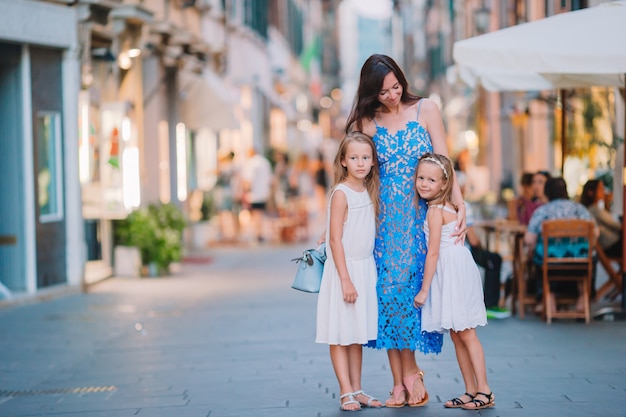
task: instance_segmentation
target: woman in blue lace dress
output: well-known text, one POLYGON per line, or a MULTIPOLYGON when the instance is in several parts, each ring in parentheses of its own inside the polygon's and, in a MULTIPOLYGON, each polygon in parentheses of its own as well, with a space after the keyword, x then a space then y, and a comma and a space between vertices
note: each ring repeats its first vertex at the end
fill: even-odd
MULTIPOLYGON (((423 406, 428 402, 428 394, 423 382, 423 373, 417 365, 414 350, 426 353, 440 353, 442 345, 442 334, 421 332, 421 313, 413 305, 413 298, 420 291, 427 247, 423 227, 427 204, 416 196, 414 184, 415 170, 419 159, 426 151, 448 155, 443 124, 439 109, 435 103, 410 93, 406 77, 393 59, 385 55, 372 55, 365 62, 361 70, 357 95, 345 131, 362 131, 373 138, 379 158, 380 176, 380 212, 374 252, 378 275, 377 290, 379 301, 378 339, 367 346, 387 350, 393 381, 393 388, 386 403, 386 407, 423 406)), ((465 209, 460 189, 455 181, 452 200, 459 206, 459 220, 455 235, 462 241, 465 235, 465 209)))

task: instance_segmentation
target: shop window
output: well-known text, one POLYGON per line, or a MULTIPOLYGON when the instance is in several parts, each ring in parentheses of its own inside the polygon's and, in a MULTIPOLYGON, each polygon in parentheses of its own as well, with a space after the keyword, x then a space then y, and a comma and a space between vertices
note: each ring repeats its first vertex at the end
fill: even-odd
POLYGON ((56 221, 63 218, 63 206, 62 202, 63 196, 61 146, 61 124, 59 112, 38 112, 36 122, 36 128, 37 148, 38 152, 36 173, 37 175, 39 215, 39 219, 41 223, 56 221))

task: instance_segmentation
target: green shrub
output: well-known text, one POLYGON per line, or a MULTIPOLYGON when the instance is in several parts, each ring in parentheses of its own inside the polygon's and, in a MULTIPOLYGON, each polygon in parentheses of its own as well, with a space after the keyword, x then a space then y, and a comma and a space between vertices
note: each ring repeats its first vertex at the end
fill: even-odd
POLYGON ((182 212, 176 205, 169 204, 152 204, 147 207, 136 210, 123 220, 116 221, 114 227, 115 243, 119 245, 132 246, 139 248, 143 265, 156 264, 160 272, 167 272, 170 264, 180 260, 182 256, 182 234, 186 223, 182 212))

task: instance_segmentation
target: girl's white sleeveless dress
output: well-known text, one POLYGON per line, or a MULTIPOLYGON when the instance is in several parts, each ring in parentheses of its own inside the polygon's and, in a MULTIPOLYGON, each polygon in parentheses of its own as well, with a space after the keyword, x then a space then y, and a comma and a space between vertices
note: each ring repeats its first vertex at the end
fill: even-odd
POLYGON ((327 209, 327 218, 330 219, 330 202, 333 194, 339 190, 347 195, 348 213, 343 228, 342 244, 344 248, 348 272, 358 294, 356 302, 352 304, 344 302, 340 279, 329 244, 329 221, 327 220, 326 242, 326 259, 317 307, 316 343, 324 343, 334 345, 364 344, 377 338, 378 318, 378 306, 376 290, 377 275, 373 252, 376 231, 375 214, 372 202, 367 191, 359 192, 353 190, 344 184, 338 184, 332 192, 327 209))
MULTIPOLYGON (((456 220, 443 225, 441 235, 440 250, 435 274, 430 289, 430 293, 422 310, 422 331, 434 332, 460 331, 486 325, 487 321, 481 277, 479 270, 468 248, 464 244, 455 244, 456 236, 451 236, 456 225, 456 220)), ((438 205, 428 209, 439 208, 449 212, 455 213, 451 208, 438 205)), ((429 232, 428 223, 424 222, 424 229, 428 242, 429 232)))

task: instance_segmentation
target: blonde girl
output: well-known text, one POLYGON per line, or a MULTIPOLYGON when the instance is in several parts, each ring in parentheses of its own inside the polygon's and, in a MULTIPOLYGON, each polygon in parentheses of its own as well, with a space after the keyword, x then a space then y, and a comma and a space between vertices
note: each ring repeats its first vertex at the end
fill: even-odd
POLYGON ((465 385, 465 394, 446 402, 443 407, 476 410, 495 406, 494 396, 487 382, 486 367, 483 348, 476 333, 476 326, 486 326, 487 322, 480 274, 469 250, 465 245, 457 244, 451 235, 456 226, 458 208, 452 201, 452 185, 455 177, 452 164, 448 158, 438 154, 426 153, 421 157, 417 168, 415 185, 418 194, 429 203, 424 226, 428 248, 425 264, 423 284, 414 301, 415 308, 421 308, 423 331, 444 333, 449 332, 455 347, 456 356, 465 385))
POLYGON ((357 411, 364 407, 382 407, 382 402, 364 392, 361 388, 362 345, 376 339, 378 308, 376 292, 377 274, 373 254, 378 206, 378 192, 379 188, 378 163, 374 145, 370 137, 361 133, 347 134, 340 144, 334 163, 334 184, 329 197, 326 235, 327 255, 320 292, 318 297, 316 342, 330 344, 330 357, 340 388, 340 409, 344 411, 357 411))

